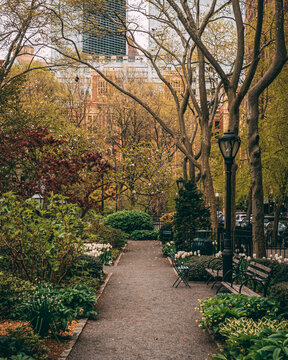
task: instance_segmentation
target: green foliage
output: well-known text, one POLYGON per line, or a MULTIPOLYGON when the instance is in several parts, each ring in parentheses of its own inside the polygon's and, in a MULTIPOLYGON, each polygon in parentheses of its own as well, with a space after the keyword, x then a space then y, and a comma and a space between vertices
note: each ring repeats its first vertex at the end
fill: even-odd
POLYGON ((159 231, 159 239, 162 243, 173 240, 173 222, 167 222, 162 225, 160 230, 159 231), (171 236, 168 237, 167 234, 164 233, 167 231, 171 231, 171 236))
POLYGON ((100 225, 98 232, 97 232, 99 236, 99 242, 111 244, 113 248, 120 249, 127 243, 127 236, 124 232, 119 229, 115 229, 109 226, 106 226, 102 225, 101 227, 100 225))
POLYGON ((262 317, 271 318, 275 318, 279 313, 279 304, 271 299, 263 297, 248 297, 243 295, 225 294, 221 294, 214 297, 208 298, 200 302, 200 311, 202 314, 202 319, 200 322, 200 327, 212 330, 214 334, 219 334, 220 326, 227 318, 234 318, 238 319, 242 317, 252 318, 255 320, 261 319, 262 317))
POLYGON ((270 287, 277 283, 287 281, 288 275, 288 263, 279 263, 279 262, 275 260, 263 259, 257 259, 257 262, 271 268, 270 279, 270 287))
POLYGON ((100 280, 103 276, 103 265, 102 261, 98 257, 87 255, 83 255, 79 257, 74 261, 74 262, 71 269, 71 273, 76 276, 87 277, 99 278, 100 280))
POLYGON ((23 300, 23 303, 20 309, 21 317, 24 320, 29 321, 35 333, 41 337, 45 337, 50 333, 54 336, 66 330, 69 324, 73 319, 74 312, 63 304, 63 299, 60 293, 51 286, 47 284, 48 285, 41 285, 33 292, 31 296, 23 300))
POLYGON ((91 239, 91 236, 95 236, 95 241, 102 243, 108 243, 115 249, 121 249, 127 242, 127 234, 119 229, 116 229, 112 227, 104 225, 104 217, 98 214, 91 210, 85 218, 91 225, 87 233, 89 238, 91 239))
POLYGON ((270 298, 277 300, 280 304, 280 312, 286 317, 288 317, 288 282, 281 282, 283 283, 278 283, 272 286, 270 290, 270 298))
POLYGON ((119 255, 120 254, 120 250, 118 249, 113 249, 112 247, 111 251, 111 255, 112 261, 115 261, 119 255))
POLYGON ((47 359, 47 350, 43 344, 43 340, 40 339, 39 335, 35 334, 25 326, 12 329, 8 330, 8 335, 2 336, 0 338, 0 356, 11 359, 27 360, 25 359, 43 360, 47 359))
POLYGON ((73 310, 74 312, 73 316, 77 318, 90 317, 98 314, 93 308, 96 302, 97 298, 93 289, 84 284, 75 284, 74 286, 68 287, 63 288, 59 290, 59 295, 61 296, 63 305, 68 308, 73 310))
POLYGON ((51 196, 47 202, 46 210, 41 210, 38 203, 30 200, 22 201, 12 193, 8 193, 3 195, 0 201, 0 248, 3 255, 6 259, 13 274, 18 275, 23 278, 32 282, 36 280, 43 280, 59 284, 67 274, 71 267, 74 260, 84 252, 84 241, 82 237, 85 229, 88 225, 79 216, 79 208, 73 204, 61 204, 62 196, 51 196))
POLYGON ((162 250, 163 256, 170 257, 174 257, 176 252, 176 249, 174 241, 170 241, 172 242, 169 242, 162 244, 162 250))
POLYGON ((273 331, 270 329, 264 329, 254 335, 246 335, 244 331, 240 336, 232 336, 228 339, 227 344, 222 350, 221 354, 216 354, 212 356, 213 360, 263 360, 271 359, 276 360, 285 360, 288 356, 288 339, 287 328, 284 330, 273 331))
POLYGON ((106 219, 106 224, 116 229, 119 229, 129 234, 131 234, 135 230, 153 230, 153 223, 152 219, 150 215, 142 211, 136 210, 124 210, 108 215, 106 219))
POLYGON ((191 281, 204 281, 208 280, 209 275, 208 274, 205 270, 206 269, 209 262, 212 258, 211 256, 207 256, 203 255, 205 256, 195 256, 191 257, 185 265, 189 267, 188 274, 188 279, 191 281))
POLYGON ((188 181, 190 182, 185 183, 184 188, 179 190, 179 195, 176 199, 176 213, 174 217, 174 238, 177 250, 192 251, 192 241, 195 236, 196 230, 203 229, 210 229, 210 212, 208 208, 206 208, 201 194, 192 180, 188 181))
POLYGON ((35 286, 28 281, 23 280, 16 277, 8 273, 0 272, 0 318, 6 319, 11 316, 11 315, 19 304, 21 303, 21 299, 29 294, 33 290, 35 289, 35 286))
MULTIPOLYGON (((244 357, 254 352, 251 348, 257 339, 262 339, 267 337, 267 336, 282 330, 288 330, 288 321, 280 321, 276 319, 266 319, 266 318, 255 321, 253 319, 244 317, 239 319, 227 319, 220 327, 220 334, 225 337, 226 343, 221 354, 227 359, 236 359, 244 357)), ((212 357, 218 360, 217 354, 212 357)))
POLYGON ((136 240, 156 240, 158 237, 158 231, 152 230, 134 230, 131 234, 131 239, 136 240))

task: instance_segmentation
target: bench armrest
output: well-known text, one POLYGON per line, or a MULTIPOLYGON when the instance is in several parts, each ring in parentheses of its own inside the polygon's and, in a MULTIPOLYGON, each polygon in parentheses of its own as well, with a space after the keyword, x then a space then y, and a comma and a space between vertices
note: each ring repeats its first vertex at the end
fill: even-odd
POLYGON ((248 282, 252 281, 253 283, 254 288, 254 292, 256 292, 257 283, 261 285, 263 289, 264 297, 266 297, 267 288, 266 283, 258 279, 254 278, 250 276, 251 277, 247 277, 241 284, 239 290, 239 292, 241 295, 242 287, 247 285, 248 283, 248 282))

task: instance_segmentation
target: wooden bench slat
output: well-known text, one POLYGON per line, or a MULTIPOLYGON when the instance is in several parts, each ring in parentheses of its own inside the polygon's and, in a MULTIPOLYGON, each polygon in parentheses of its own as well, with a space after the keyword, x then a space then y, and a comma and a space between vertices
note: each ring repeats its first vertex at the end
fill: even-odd
POLYGON ((264 295, 266 295, 266 291, 269 281, 269 277, 271 269, 258 263, 253 261, 248 265, 247 270, 243 274, 245 278, 242 284, 236 284, 223 281, 221 283, 221 287, 218 289, 217 294, 220 288, 222 287, 226 288, 229 292, 236 294, 240 293, 240 287, 241 289, 241 294, 248 296, 255 296, 260 297, 261 295, 257 293, 248 287, 243 285, 252 280, 256 286, 256 281, 263 284, 264 291, 264 295))
POLYGON ((262 264, 258 263, 254 261, 251 261, 250 264, 250 266, 254 266, 263 270, 266 272, 270 273, 271 272, 271 268, 269 268, 269 267, 262 264))
POLYGON ((263 273, 263 272, 253 268, 252 269, 249 265, 246 272, 249 273, 253 274, 252 275, 256 274, 260 277, 265 279, 269 277, 269 274, 265 273, 263 273))

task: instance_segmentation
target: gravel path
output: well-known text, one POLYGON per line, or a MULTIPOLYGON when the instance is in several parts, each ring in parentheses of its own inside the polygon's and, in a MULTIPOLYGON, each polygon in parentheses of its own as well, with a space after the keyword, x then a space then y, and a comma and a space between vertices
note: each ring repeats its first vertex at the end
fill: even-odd
POLYGON ((194 310, 198 303, 198 299, 215 295, 215 291, 212 290, 203 283, 190 282, 191 288, 187 288, 181 283, 177 289, 172 287, 176 275, 167 259, 162 257, 160 243, 155 241, 130 241, 117 267, 111 267, 112 275, 108 284, 97 305, 98 317, 96 321, 89 320, 71 353, 67 360, 134 360, 138 359, 147 360, 184 360, 189 359, 200 360, 209 359, 209 354, 215 352, 216 346, 207 334, 202 332, 195 320, 201 315, 194 310))

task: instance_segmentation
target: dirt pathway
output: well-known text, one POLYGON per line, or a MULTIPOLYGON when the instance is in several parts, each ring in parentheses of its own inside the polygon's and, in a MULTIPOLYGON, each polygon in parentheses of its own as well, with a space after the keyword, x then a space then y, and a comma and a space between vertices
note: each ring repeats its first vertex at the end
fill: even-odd
POLYGON ((108 284, 97 305, 99 315, 97 320, 88 322, 67 360, 134 360, 138 359, 147 360, 184 360, 189 359, 200 360, 209 359, 208 354, 215 352, 215 345, 206 333, 203 333, 196 323, 199 313, 195 311, 199 299, 215 295, 215 292, 203 283, 190 282, 191 288, 187 288, 182 284, 176 289, 171 286, 175 279, 175 274, 167 259, 162 257, 160 243, 153 241, 130 241, 117 267, 111 267, 112 275, 108 284))

